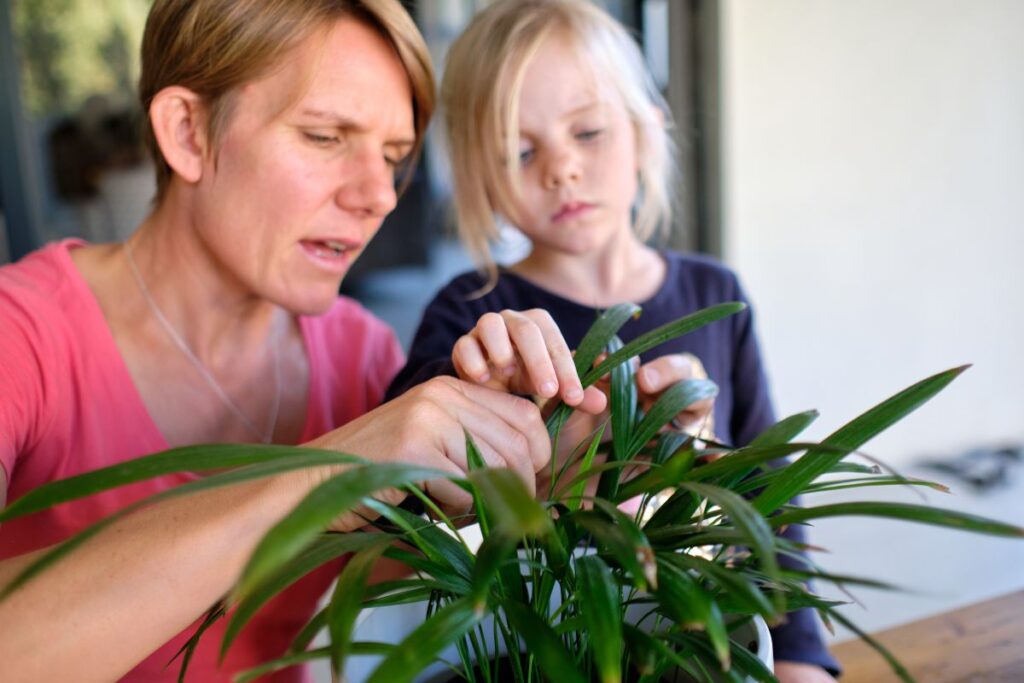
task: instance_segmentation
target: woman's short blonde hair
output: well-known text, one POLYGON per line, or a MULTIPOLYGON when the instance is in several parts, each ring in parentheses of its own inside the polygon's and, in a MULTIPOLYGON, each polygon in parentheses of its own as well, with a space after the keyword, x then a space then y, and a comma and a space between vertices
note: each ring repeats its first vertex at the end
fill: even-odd
MULTIPOLYGON (((143 113, 148 113, 153 97, 162 89, 174 85, 188 88, 202 97, 208 111, 207 132, 214 149, 230 118, 235 94, 240 87, 266 74, 292 49, 317 30, 343 18, 353 18, 376 30, 391 44, 409 77, 413 95, 416 143, 407 168, 411 168, 421 150, 424 135, 435 105, 435 80, 428 49, 414 22, 398 0, 156 0, 149 13, 142 44, 142 62, 139 93, 143 113)), ((162 202, 173 173, 163 157, 146 117, 145 139, 156 164, 157 186, 156 204, 162 202)))
POLYGON ((496 271, 488 245, 498 237, 498 216, 513 220, 515 202, 519 187, 518 110, 523 80, 531 59, 548 37, 570 42, 602 86, 607 85, 620 96, 634 127, 639 171, 639 200, 635 209, 634 230, 644 240, 670 225, 674 168, 674 145, 669 132, 671 115, 647 68, 639 47, 622 25, 600 8, 585 0, 498 0, 476 15, 449 51, 446 59, 441 95, 451 167, 458 232, 478 265, 494 279, 496 271))

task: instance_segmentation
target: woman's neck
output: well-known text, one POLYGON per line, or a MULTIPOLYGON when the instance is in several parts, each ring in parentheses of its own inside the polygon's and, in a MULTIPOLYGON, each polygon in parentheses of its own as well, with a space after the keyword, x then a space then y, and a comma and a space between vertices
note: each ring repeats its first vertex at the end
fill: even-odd
POLYGON ((660 255, 629 232, 624 238, 609 244, 603 249, 583 255, 567 253, 536 246, 528 257, 510 267, 511 271, 564 298, 589 306, 603 308, 628 301, 639 302, 647 300, 659 290, 665 279, 666 265, 660 255))

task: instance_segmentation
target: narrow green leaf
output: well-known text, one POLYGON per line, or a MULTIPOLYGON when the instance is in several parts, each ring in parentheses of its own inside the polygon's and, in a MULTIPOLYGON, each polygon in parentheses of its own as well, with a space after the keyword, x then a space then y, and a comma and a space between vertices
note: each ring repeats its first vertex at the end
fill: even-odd
MULTIPOLYGON (((615 460, 626 460, 631 456, 626 452, 632 439, 637 407, 637 390, 633 362, 625 362, 613 368, 610 373, 610 404, 613 448, 612 453, 615 460)), ((607 347, 609 355, 622 348, 622 341, 617 337, 613 337, 607 347)))
POLYGON ((582 377, 583 386, 587 387, 609 372, 609 370, 633 356, 640 356, 645 352, 669 340, 676 338, 747 308, 744 304, 737 302, 729 302, 712 306, 659 327, 635 339, 618 351, 610 356, 582 377))
POLYGON ((595 360, 612 338, 627 321, 640 315, 641 310, 639 306, 631 303, 626 303, 613 306, 606 310, 593 324, 579 344, 574 355, 574 359, 577 371, 581 378, 591 369, 595 360))
POLYGON ((659 556, 662 560, 673 563, 681 568, 706 577, 719 586, 722 592, 744 605, 746 609, 760 614, 767 619, 777 615, 776 609, 768 600, 755 582, 743 571, 735 567, 725 567, 698 556, 693 556, 682 553, 665 553, 659 556))
POLYGON ((235 589, 235 599, 243 599, 271 576, 280 567, 300 552, 339 515, 355 507, 361 499, 383 489, 412 485, 419 481, 450 477, 447 473, 434 469, 394 463, 375 463, 371 465, 355 466, 329 479, 315 488, 288 514, 264 535, 251 556, 235 589))
POLYGON ((813 507, 788 509, 770 518, 769 522, 776 528, 813 519, 838 516, 871 516, 898 519, 938 526, 954 528, 977 533, 1016 538, 1024 537, 1024 528, 978 516, 953 510, 912 504, 889 502, 847 502, 813 507))
MULTIPOLYGON (((680 486, 708 499, 718 506, 729 518, 738 531, 742 532, 746 539, 744 543, 755 553, 762 567, 768 576, 775 580, 781 578, 777 559, 775 555, 776 539, 767 522, 747 500, 733 492, 723 488, 695 482, 683 482, 680 486)), ((776 604, 777 609, 783 606, 776 604)))
POLYGON ((621 531, 625 542, 620 547, 623 552, 628 548, 631 556, 640 567, 640 575, 634 575, 635 586, 640 590, 654 589, 657 585, 657 567, 654 552, 646 535, 633 518, 622 511, 612 503, 602 499, 594 499, 595 508, 604 512, 614 523, 616 528, 621 531))
POLYGON ((178 677, 178 683, 184 683, 188 668, 197 646, 204 633, 215 623, 224 617, 226 609, 223 601, 218 601, 207 613, 204 619, 193 634, 172 658, 168 666, 176 659, 183 655, 178 677))
POLYGON ((570 510, 577 510, 581 507, 586 487, 586 478, 593 465, 593 462, 605 430, 605 425, 602 424, 590 444, 585 454, 580 463, 577 478, 580 480, 569 490, 567 506, 570 510))
POLYGON ((362 607, 363 593, 371 573, 384 550, 393 543, 394 539, 390 536, 379 534, 366 534, 376 538, 374 543, 356 553, 348 562, 338 578, 327 611, 328 626, 331 639, 330 650, 332 671, 337 675, 342 671, 345 659, 350 651, 350 639, 354 630, 356 619, 362 607))
POLYGON ((683 451, 679 451, 667 461, 660 465, 650 465, 647 471, 623 484, 616 499, 621 502, 638 495, 647 494, 654 495, 666 489, 676 486, 692 469, 695 463, 696 453, 692 448, 683 451))
POLYGON ((666 425, 681 412, 694 403, 715 397, 718 392, 718 386, 710 380, 700 379, 688 379, 676 383, 664 391, 637 426, 626 451, 625 458, 632 458, 666 425))
POLYGON ((596 554, 577 559, 576 565, 576 584, 578 592, 578 610, 586 629, 591 646, 590 651, 602 683, 621 683, 621 660, 624 648, 622 629, 623 614, 620 589, 607 565, 596 554))
POLYGON ((358 551, 379 542, 375 534, 357 533, 348 534, 326 534, 317 538, 314 543, 263 584, 259 586, 242 601, 233 610, 223 637, 220 655, 222 659, 244 626, 260 608, 276 595, 313 570, 330 561, 346 553, 358 551))
POLYGON ((318 453, 329 453, 332 465, 365 462, 362 458, 330 451, 320 451, 303 447, 247 444, 210 444, 176 448, 45 484, 34 489, 12 502, 0 512, 0 522, 4 522, 52 507, 61 503, 81 498, 128 484, 169 474, 227 469, 318 453))
POLYGON ((451 643, 461 638, 481 621, 485 613, 476 609, 469 599, 459 599, 436 611, 390 652, 370 676, 367 683, 407 683, 413 681, 416 675, 435 659, 442 650, 451 643))
POLYGON ((709 593, 700 587, 687 571, 659 558, 659 572, 662 577, 655 595, 667 614, 681 626, 688 629, 703 629, 712 643, 715 655, 723 671, 729 671, 731 659, 728 634, 720 609, 709 593))
MULTIPOLYGON (((832 434, 823 441, 821 445, 855 450, 923 404, 944 388, 965 370, 967 365, 934 375, 900 392, 869 410, 832 434)), ((818 457, 808 457, 809 453, 787 468, 787 476, 783 479, 777 479, 755 499, 754 505, 760 512, 766 514, 774 511, 789 501, 819 476, 827 471, 844 456, 835 454, 818 457)))
POLYGON ((362 503, 403 531, 407 541, 413 545, 429 559, 439 565, 448 567, 461 577, 468 580, 473 572, 473 558, 467 548, 454 537, 435 524, 398 506, 394 506, 372 499, 367 499, 362 503))
MULTIPOLYGON (((286 656, 265 663, 235 675, 233 679, 234 683, 248 683, 274 672, 320 659, 328 658, 330 654, 328 646, 314 649, 291 653, 286 656)), ((352 655, 384 655, 393 650, 395 646, 391 644, 361 642, 352 644, 352 655)))
POLYGON ((503 564, 507 562, 510 556, 515 552, 519 536, 505 530, 491 534, 483 541, 477 554, 472 581, 472 586, 470 597, 476 608, 481 610, 485 609, 487 602, 487 595, 503 564))
POLYGON ((591 534, 598 548, 612 557, 627 572, 633 576, 638 585, 646 587, 647 577, 649 573, 642 558, 636 554, 633 540, 625 529, 616 524, 605 516, 594 511, 583 510, 573 514, 573 521, 591 534))
POLYGON ((492 533, 502 529, 510 529, 522 536, 539 536, 553 532, 550 517, 531 495, 521 480, 510 470, 503 468, 489 468, 470 472, 468 476, 469 480, 478 493, 494 523, 492 533))
MULTIPOLYGON (((18 588, 91 538, 123 517, 138 509, 161 501, 256 479, 270 477, 287 471, 324 465, 351 464, 353 456, 329 451, 320 451, 313 449, 302 449, 300 454, 290 451, 287 457, 271 459, 207 476, 164 491, 132 504, 96 522, 70 538, 41 554, 0 591, 0 602, 18 588)), ((19 508, 16 516, 27 514, 24 508, 19 508)))
POLYGON ((546 679, 563 683, 587 683, 587 679, 581 673, 574 659, 551 626, 534 612, 518 602, 506 601, 501 604, 511 626, 522 638, 530 655, 535 658, 546 679))
POLYGON ((780 445, 789 442, 803 431, 819 417, 818 411, 810 410, 786 417, 765 430, 751 441, 749 445, 754 448, 780 445))

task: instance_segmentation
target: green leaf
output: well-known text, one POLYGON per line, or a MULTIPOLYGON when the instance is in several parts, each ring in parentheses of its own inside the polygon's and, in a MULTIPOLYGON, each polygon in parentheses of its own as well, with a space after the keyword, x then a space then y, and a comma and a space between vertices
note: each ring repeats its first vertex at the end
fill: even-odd
MULTIPOLYGON (((944 388, 965 370, 967 366, 961 366, 935 375, 915 384, 877 405, 838 430, 822 441, 822 445, 855 451, 872 438, 923 404, 944 388)), ((822 457, 808 457, 812 451, 787 468, 787 477, 774 480, 754 501, 755 507, 764 514, 772 512, 785 504, 819 476, 827 471, 844 456, 836 454, 826 455, 822 457)))
MULTIPOLYGON (((610 402, 613 450, 612 454, 615 460, 627 460, 630 456, 627 451, 632 438, 637 406, 637 389, 633 362, 625 362, 613 368, 610 373, 610 402)), ((624 346, 618 337, 613 337, 606 348, 610 355, 624 346)))
POLYGON ((481 610, 485 609, 487 601, 487 593, 503 565, 515 551, 520 536, 505 531, 490 534, 482 543, 477 554, 472 582, 472 587, 470 597, 476 608, 481 610))
POLYGON ((712 306, 661 326, 636 338, 621 349, 608 357, 596 367, 587 372, 582 378, 583 387, 587 387, 609 372, 609 370, 633 356, 639 356, 645 352, 667 341, 683 335, 738 312, 746 308, 745 304, 737 302, 729 302, 712 306))
MULTIPOLYGON (((372 499, 367 499, 362 503, 405 532, 405 539, 419 550, 431 561, 441 566, 449 568, 460 577, 468 580, 473 573, 473 558, 467 548, 454 537, 435 524, 398 506, 394 506, 372 499)), ((381 527, 378 519, 377 526, 381 527)))
POLYGON ((355 466, 329 479, 315 488, 288 514, 264 535, 251 556, 234 591, 237 599, 242 600, 264 582, 283 565, 300 552, 338 516, 356 506, 361 499, 383 489, 412 485, 418 481, 450 477, 449 474, 434 469, 394 463, 375 463, 371 465, 355 466))
POLYGON ((380 542, 373 534, 359 533, 348 534, 326 534, 317 538, 314 543, 239 603, 232 613, 223 637, 220 655, 222 659, 244 626, 260 608, 276 595, 311 571, 344 554, 364 549, 380 542))
POLYGON ((553 529, 550 518, 544 509, 536 501, 515 473, 506 468, 489 468, 470 472, 468 476, 469 480, 478 493, 494 523, 492 533, 502 530, 510 530, 521 536, 539 536, 552 533, 553 529))
MULTIPOLYGON (((68 554, 88 540, 126 515, 142 507, 165 500, 256 479, 269 477, 292 470, 325 465, 351 464, 353 456, 329 451, 320 451, 313 449, 300 449, 300 452, 290 451, 287 457, 271 459, 207 476, 164 491, 132 504, 91 525, 70 538, 42 553, 0 591, 0 602, 26 582, 68 554)), ((16 516, 28 513, 19 507, 16 516)), ((17 500, 16 504, 26 499, 27 495, 17 500)), ((39 491, 50 486, 46 485, 32 492, 39 491)))
POLYGON ((178 448, 142 457, 39 486, 14 501, 0 512, 0 522, 4 522, 52 507, 61 503, 86 497, 99 492, 164 475, 183 472, 198 472, 234 468, 319 453, 329 455, 331 464, 345 464, 366 462, 362 458, 330 451, 320 451, 303 447, 244 444, 210 444, 178 448))
POLYGON ((659 572, 662 577, 655 594, 666 613, 684 628, 705 630, 712 644, 715 655, 723 671, 729 671, 731 659, 728 633, 719 607, 707 592, 685 571, 659 557, 659 572))
POLYGON ((218 601, 207 613, 204 619, 193 634, 172 658, 168 665, 169 666, 174 660, 183 655, 181 666, 179 671, 178 680, 179 683, 184 683, 188 667, 201 638, 206 631, 215 623, 225 616, 226 609, 223 601, 218 601))
POLYGON ((665 553, 659 556, 662 560, 670 562, 685 570, 704 576, 719 586, 722 592, 743 605, 747 610, 761 614, 766 618, 775 617, 777 613, 774 606, 770 603, 754 580, 747 578, 746 572, 734 567, 725 567, 698 556, 693 556, 682 553, 665 553))
POLYGON ((639 317, 642 308, 630 302, 613 306, 606 310, 594 323, 581 341, 575 352, 574 360, 578 374, 582 378, 592 367, 595 360, 612 338, 629 319, 639 317))
POLYGON ((638 495, 647 494, 653 495, 677 485, 690 472, 694 465, 697 453, 691 448, 683 451, 679 451, 667 461, 660 465, 651 465, 647 471, 622 485, 616 500, 621 502, 638 495))
POLYGON ((587 679, 580 672, 575 661, 551 626, 534 612, 518 602, 506 601, 501 604, 510 624, 522 638, 530 655, 535 658, 546 679, 563 683, 587 683, 587 679))
POLYGON ((890 666, 894 673, 905 683, 915 683, 915 679, 911 675, 906 669, 886 647, 880 642, 858 627, 838 611, 830 607, 825 607, 824 610, 829 616, 843 625, 857 635, 880 654, 890 666))
POLYGON ((889 502, 848 502, 812 507, 793 508, 782 512, 770 518, 769 522, 776 528, 813 519, 838 516, 869 516, 890 518, 958 529, 992 535, 1017 538, 1024 537, 1024 528, 958 511, 919 505, 889 502))
POLYGON ((715 397, 718 392, 718 386, 710 380, 700 379, 689 379, 678 382, 665 390, 650 409, 636 428, 625 454, 625 458, 632 458, 667 424, 681 412, 694 403, 715 397))
MULTIPOLYGON (((737 530, 741 531, 746 540, 744 544, 750 547, 757 557, 766 574, 773 580, 780 579, 780 572, 775 552, 775 537, 766 521, 746 499, 726 489, 706 484, 691 482, 680 483, 680 488, 685 488, 713 502, 727 515, 737 530)), ((777 610, 783 606, 776 604, 777 610)))
MULTIPOLYGON (((636 545, 633 537, 626 528, 610 520, 606 516, 593 511, 584 510, 572 514, 572 521, 589 531, 599 548, 613 557, 625 571, 632 575, 638 587, 646 588, 649 579, 657 582, 656 568, 651 569, 648 557, 637 553, 643 548, 636 545)), ((648 552, 650 552, 650 546, 645 544, 648 552)))
POLYGON ((641 572, 633 575, 636 587, 640 590, 654 589, 657 585, 657 567, 653 550, 648 539, 643 531, 632 517, 626 514, 613 504, 606 500, 600 499, 594 499, 595 508, 604 512, 614 523, 617 530, 621 532, 625 542, 620 544, 614 541, 619 547, 619 551, 623 553, 629 552, 634 569, 638 564, 641 572))
POLYGON ((330 650, 332 671, 337 675, 342 671, 345 659, 350 650, 350 641, 354 628, 356 619, 362 607, 363 593, 371 573, 384 550, 393 543, 394 539, 390 536, 379 534, 367 534, 375 538, 375 543, 356 553, 348 562, 338 578, 327 612, 328 627, 331 638, 330 650))
POLYGON ((413 681, 417 674, 433 661, 446 646, 461 638, 481 621, 485 613, 476 609, 469 599, 459 599, 436 611, 390 652, 370 676, 367 683, 405 683, 413 681))
POLYGON ((571 510, 577 510, 581 507, 586 487, 587 476, 590 472, 599 446, 605 430, 605 424, 602 424, 590 444, 584 456, 581 460, 577 478, 578 480, 571 488, 568 495, 568 501, 565 505, 571 510))
POLYGON ((795 414, 783 419, 765 430, 748 444, 753 448, 780 445, 789 442, 803 431, 820 416, 815 409, 795 414))
MULTIPOLYGON (((291 653, 285 656, 262 664, 258 666, 235 675, 233 679, 234 683, 248 683, 274 672, 320 659, 328 658, 330 654, 328 647, 314 649, 291 653)), ((360 643, 353 643, 352 654, 357 655, 384 655, 393 650, 395 646, 390 644, 380 643, 360 643)))
POLYGON ((602 683, 621 683, 621 662, 623 647, 621 591, 608 567, 598 556, 590 555, 578 559, 576 565, 577 607, 588 634, 591 653, 602 683))

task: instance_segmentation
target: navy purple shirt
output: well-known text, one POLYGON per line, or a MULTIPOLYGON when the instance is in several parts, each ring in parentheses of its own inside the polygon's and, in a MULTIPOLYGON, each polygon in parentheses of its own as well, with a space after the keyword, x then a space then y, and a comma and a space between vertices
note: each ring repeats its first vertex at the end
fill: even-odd
MULTIPOLYGON (((560 329, 570 349, 577 346, 601 310, 554 294, 511 272, 501 270, 496 285, 484 295, 473 298, 486 284, 486 278, 475 271, 459 275, 438 293, 426 309, 411 346, 406 366, 398 373, 387 393, 389 399, 437 375, 455 375, 450 356, 455 342, 474 327, 482 314, 507 309, 522 311, 537 308, 547 310, 560 329)), ((641 357, 644 362, 671 353, 690 352, 699 358, 719 390, 714 407, 714 431, 720 441, 742 447, 775 422, 768 385, 755 334, 752 313, 749 308, 650 350, 641 357)), ((625 323, 618 335, 626 343, 648 331, 683 316, 718 303, 747 300, 734 272, 709 257, 664 251, 662 255, 667 267, 664 283, 650 299, 640 303, 642 315, 625 323)), ((772 630, 776 659, 817 664, 836 674, 840 669, 823 644, 817 623, 810 609, 789 613, 787 623, 772 630)), ((795 525, 784 535, 795 540, 803 535, 795 525)))

